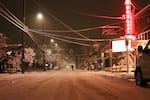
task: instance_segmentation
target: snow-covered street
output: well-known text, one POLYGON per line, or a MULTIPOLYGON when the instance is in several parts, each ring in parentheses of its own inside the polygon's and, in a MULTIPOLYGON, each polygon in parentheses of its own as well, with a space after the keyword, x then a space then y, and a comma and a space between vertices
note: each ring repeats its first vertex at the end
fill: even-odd
POLYGON ((23 74, 19 73, 9 74, 0 74, 0 100, 149 100, 150 96, 150 89, 149 87, 145 88, 142 88, 135 85, 135 82, 133 82, 123 79, 115 77, 108 76, 100 72, 84 71, 77 71, 64 70, 60 71, 56 71, 38 72, 32 72, 23 74))

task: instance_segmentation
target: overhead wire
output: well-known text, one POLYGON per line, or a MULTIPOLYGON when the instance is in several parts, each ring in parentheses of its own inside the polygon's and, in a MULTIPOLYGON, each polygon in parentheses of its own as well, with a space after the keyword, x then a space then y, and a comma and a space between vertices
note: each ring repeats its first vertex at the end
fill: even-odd
MULTIPOLYGON (((91 27, 83 29, 78 29, 74 31, 80 32, 83 32, 93 30, 99 29, 103 27, 104 26, 108 26, 115 25, 123 23, 124 22, 116 22, 118 23, 113 23, 105 25, 98 26, 96 27, 91 27)), ((46 32, 57 33, 61 33, 59 32, 64 33, 69 33, 73 31, 67 30, 45 30, 43 29, 42 31, 46 32)), ((41 31, 41 29, 32 29, 35 30, 41 31)))
MULTIPOLYGON (((5 8, 4 10, 1 6, 0 9, 0 13, 1 11, 0 15, 6 19, 8 21, 20 29, 28 34, 33 41, 37 44, 36 42, 31 35, 32 34, 28 31, 24 29, 26 28, 24 27, 29 28, 21 22, 17 17, 14 17, 16 16, 12 14, 8 9, 3 6, 5 8), (10 13, 7 13, 8 12, 10 13)), ((65 41, 71 43, 78 44, 79 45, 90 46, 90 45, 77 42, 70 41, 68 40, 62 39, 52 36, 51 36, 47 34, 45 34, 45 36, 52 37, 59 40, 65 41)), ((38 33, 37 31, 36 33, 38 33)), ((41 35, 43 35, 42 33, 41 35)))
POLYGON ((36 45, 40 48, 36 41, 35 40, 31 35, 32 34, 28 31, 28 27, 22 22, 12 13, 2 4, 0 2, 0 15, 4 18, 9 22, 13 24, 15 26, 29 35, 29 36, 36 45))
POLYGON ((6 19, 8 21, 23 31, 25 30, 20 26, 5 16, 1 13, 0 14, 0 15, 6 19))
MULTIPOLYGON (((29 31, 26 30, 35 31, 35 33, 38 33, 36 30, 28 29, 29 28, 25 25, 13 14, 3 5, 0 3, 0 15, 6 19, 8 21, 20 29, 28 34, 30 34, 29 31)), ((51 34, 49 33, 45 33, 45 36, 52 37, 59 40, 65 41, 71 43, 82 45, 86 46, 90 46, 91 45, 81 43, 68 40, 64 39, 60 39, 63 38, 72 39, 76 40, 87 41, 107 41, 111 39, 95 39, 83 38, 85 39, 81 38, 77 38, 65 36, 51 34), (60 37, 62 38, 57 38, 60 37)), ((91 30, 96 29, 101 27, 99 26, 100 27, 91 28, 76 30, 73 29, 72 31, 71 29, 69 30, 63 31, 66 32, 72 32, 76 31, 74 32, 79 32, 91 30)), ((65 24, 57 18, 50 13, 49 13, 52 17, 56 19, 59 23, 64 24, 65 26, 69 28, 69 26, 65 24)), ((55 30, 55 32, 60 32, 62 31, 55 30)), ((31 34, 30 36, 32 39, 33 40, 34 40, 33 37, 31 37, 31 34)), ((42 35, 44 34, 39 34, 42 35)), ((41 33, 40 31, 39 33, 41 33)))
POLYGON ((42 32, 51 36, 54 36, 63 38, 75 40, 86 41, 94 41, 94 42, 107 41, 111 39, 88 39, 78 38, 67 36, 55 34, 45 32, 41 31, 37 31, 37 30, 30 29, 31 32, 42 32))
POLYGON ((33 0, 38 6, 44 10, 47 14, 53 18, 62 25, 68 29, 75 33, 83 38, 89 38, 85 36, 76 31, 72 28, 63 22, 51 13, 46 9, 39 4, 36 0, 33 0))
MULTIPOLYGON (((23 26, 19 23, 11 16, 9 16, 11 15, 4 10, 6 9, 4 9, 0 6, 0 14, 1 16, 14 25, 23 31, 24 31, 23 26)), ((3 4, 0 4, 1 5, 3 4)))
MULTIPOLYGON (((84 46, 92 46, 88 44, 83 44, 84 43, 74 42, 74 41, 70 41, 71 40, 61 39, 57 37, 61 37, 61 38, 74 39, 74 40, 83 40, 83 41, 95 41, 95 40, 92 40, 92 39, 85 39, 83 40, 83 38, 73 38, 74 37, 60 36, 60 35, 54 35, 54 34, 46 33, 46 36, 52 37, 56 39, 59 39, 59 40, 65 41, 70 43, 78 44, 78 45, 84 45, 84 46), (50 35, 52 35, 50 36, 50 35), (56 37, 56 36, 58 36, 56 37), (53 36, 52 36, 53 35, 53 36)), ((22 30, 24 31, 24 29, 22 27, 19 27, 17 24, 14 23, 6 17, 5 18, 16 26, 19 27, 22 30)), ((12 20, 15 20, 13 18, 9 16, 9 18, 11 18, 12 20)), ((104 40, 100 40, 98 39, 96 41, 104 41, 104 40)), ((33 37, 31 37, 31 35, 30 36, 31 38, 32 38, 32 40, 34 40, 33 37)), ((19 24, 20 26, 23 26, 19 24)), ((12 14, 11 12, 10 14, 12 14)), ((17 21, 15 21, 17 23, 17 21)), ((29 32, 27 32, 29 34, 29 32)), ((38 33, 37 31, 36 33, 38 33)), ((43 35, 43 34, 40 34, 43 35)), ((5 8, 6 9, 6 8, 5 8)), ((8 10, 7 11, 8 11, 8 10)), ((4 12, 4 11, 3 11, 4 12)), ((8 14, 7 14, 8 15, 8 14)), ((14 15, 13 15, 14 16, 14 15)), ((4 16, 3 16, 4 17, 4 16)), ((16 18, 15 18, 16 19, 16 18)), ((18 20, 18 19, 17 19, 18 20)), ((25 25, 24 25, 25 26, 25 25)))
POLYGON ((18 25, 23 26, 24 26, 23 22, 22 22, 12 13, 1 3, 0 4, 1 12, 3 13, 17 23, 18 25))
MULTIPOLYGON (((125 21, 119 21, 121 22, 113 23, 109 24, 95 27, 88 28, 80 29, 76 29, 75 31, 79 32, 83 32, 93 30, 99 29, 103 27, 104 26, 108 26, 120 24, 124 22, 125 21)), ((41 30, 46 32, 57 33, 61 33, 59 32, 64 33, 68 33, 73 31, 67 30, 41 30)), ((149 16, 150 14, 138 17, 139 14, 138 13, 134 16, 136 17, 135 20, 137 20, 141 18, 149 16)), ((37 30, 41 31, 40 29, 35 29, 33 30, 37 30)), ((93 15, 92 17, 94 17, 93 15)), ((97 14, 97 16, 98 16, 98 15, 97 14)), ((103 18, 103 17, 102 16, 102 18, 103 18)), ((106 17, 105 16, 105 18, 106 18, 106 17)))
POLYGON ((60 40, 62 41, 71 43, 85 46, 91 46, 91 45, 77 42, 68 40, 61 38, 59 38, 53 35, 51 35, 48 33, 42 32, 31 30, 29 31, 36 33, 37 33, 44 36, 51 37, 55 39, 60 40))
POLYGON ((78 13, 80 13, 80 14, 89 16, 94 17, 100 18, 109 19, 122 20, 124 18, 120 17, 116 17, 108 16, 104 16, 92 14, 87 13, 83 12, 79 12, 79 10, 78 13))

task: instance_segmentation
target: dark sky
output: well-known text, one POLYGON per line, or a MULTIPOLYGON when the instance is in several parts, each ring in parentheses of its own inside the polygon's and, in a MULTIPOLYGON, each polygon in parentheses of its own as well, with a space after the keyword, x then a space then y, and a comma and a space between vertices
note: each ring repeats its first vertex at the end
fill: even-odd
MULTIPOLYGON (((36 19, 36 14, 41 11, 44 15, 44 26, 43 24, 44 29, 62 30, 66 30, 66 28, 64 27, 50 16, 47 12, 51 13, 52 14, 67 25, 73 28, 74 29, 82 29, 91 27, 95 27, 103 25, 111 24, 116 22, 120 22, 119 20, 115 20, 96 18, 80 14, 79 12, 83 12, 90 13, 98 15, 117 16, 122 16, 124 12, 124 0, 27 0, 26 9, 26 25, 33 29, 40 28, 42 27, 39 24, 36 19)), ((21 31, 3 18, 4 17, 0 17, 0 33, 5 33, 9 38, 10 36, 10 41, 20 42, 18 41, 20 41, 21 34, 20 36, 21 31), (13 39, 16 38, 18 39, 13 39)), ((23 12, 23 0, 0 0, 0 2, 4 5, 15 15, 21 20, 22 20, 23 12)), ((100 38, 100 30, 98 29, 94 30, 85 32, 81 32, 81 34, 88 36, 86 37, 95 38, 100 38)), ((136 5, 137 3, 137 10, 139 10, 145 6, 150 3, 150 1, 148 0, 132 0, 136 5)), ((59 33, 61 34, 70 35, 77 36, 75 33, 59 33)))

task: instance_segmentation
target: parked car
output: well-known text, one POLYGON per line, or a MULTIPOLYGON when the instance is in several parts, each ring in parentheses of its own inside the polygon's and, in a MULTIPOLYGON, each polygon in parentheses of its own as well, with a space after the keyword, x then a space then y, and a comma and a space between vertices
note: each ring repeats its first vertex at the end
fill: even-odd
POLYGON ((53 64, 46 63, 45 66, 45 70, 52 70, 53 68, 53 64))
POLYGON ((150 40, 149 40, 146 45, 144 49, 143 50, 142 46, 140 46, 138 47, 138 51, 140 55, 138 59, 136 68, 135 72, 134 76, 135 74, 136 84, 139 86, 145 87, 147 84, 147 82, 150 82, 150 40))

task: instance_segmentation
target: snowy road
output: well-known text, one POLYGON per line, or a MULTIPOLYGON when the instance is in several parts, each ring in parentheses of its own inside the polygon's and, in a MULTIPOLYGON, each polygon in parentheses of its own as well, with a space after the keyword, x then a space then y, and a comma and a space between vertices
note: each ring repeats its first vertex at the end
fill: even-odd
POLYGON ((145 88, 137 87, 134 82, 130 82, 130 81, 118 78, 105 76, 99 72, 95 72, 75 71, 48 71, 46 72, 34 72, 22 74, 20 73, 18 74, 0 75, 0 100, 150 100, 150 88, 145 88))

